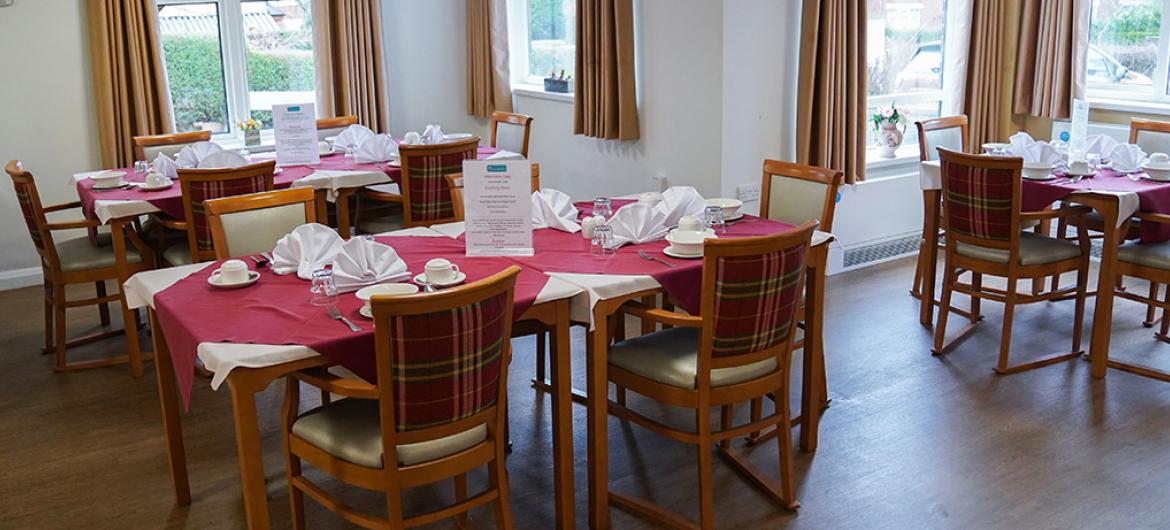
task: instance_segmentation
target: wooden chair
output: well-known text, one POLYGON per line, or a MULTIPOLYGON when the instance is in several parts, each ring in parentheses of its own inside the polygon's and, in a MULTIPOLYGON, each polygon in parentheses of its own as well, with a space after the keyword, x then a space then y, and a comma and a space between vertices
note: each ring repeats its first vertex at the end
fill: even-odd
MULTIPOLYGON (((612 414, 671 439, 697 446, 700 529, 713 528, 713 485, 711 449, 713 445, 770 498, 786 509, 797 509, 789 407, 791 359, 795 344, 800 301, 806 274, 806 260, 816 223, 811 221, 790 232, 761 237, 709 240, 704 247, 700 315, 685 315, 629 301, 622 310, 642 319, 673 327, 613 344, 609 352, 608 381, 661 403, 694 410, 694 430, 681 430, 631 410, 622 399, 608 403, 612 414), (765 428, 776 428, 781 482, 777 486, 752 465, 740 451, 731 447, 731 440, 765 428), (777 396, 773 414, 733 427, 734 405, 753 401, 769 395, 777 396), (711 408, 720 408, 720 430, 712 431, 711 408)), ((611 491, 607 493, 614 504, 676 528, 697 526, 690 521, 651 502, 611 491)), ((608 442, 604 440, 590 440, 591 444, 608 442)))
MULTIPOLYGON (((96 228, 102 224, 96 220, 88 219, 68 221, 50 222, 46 214, 65 211, 82 207, 79 201, 43 207, 33 175, 16 160, 11 160, 4 169, 12 179, 16 195, 32 241, 40 257, 43 275, 45 328, 43 353, 55 353, 54 370, 58 372, 129 363, 134 377, 142 376, 142 360, 134 348, 129 356, 121 356, 92 361, 69 363, 66 355, 67 349, 122 334, 124 329, 110 330, 71 340, 66 339, 66 309, 97 305, 102 326, 108 328, 111 324, 109 304, 121 300, 120 293, 107 293, 106 282, 110 280, 117 282, 120 278, 113 249, 109 246, 95 246, 86 235, 58 241, 53 233, 65 230, 96 228), (67 285, 93 283, 96 293, 95 297, 73 300, 67 299, 67 285)), ((126 248, 126 258, 132 273, 152 268, 149 254, 140 250, 146 246, 134 232, 128 235, 133 243, 126 248)), ((124 325, 137 325, 135 321, 124 325)))
POLYGON ((299 187, 282 190, 256 193, 209 200, 204 202, 216 260, 271 251, 279 240, 299 226, 316 222, 316 195, 311 187, 299 187))
POLYGON ((527 158, 532 122, 534 118, 530 116, 496 111, 491 115, 491 146, 501 149, 517 153, 527 158))
MULTIPOLYGON (((1150 244, 1140 244, 1129 242, 1120 247, 1118 254, 1117 270, 1118 276, 1126 276, 1148 280, 1151 285, 1162 284, 1170 284, 1170 242, 1165 242, 1150 244)), ((1167 311, 1170 307, 1170 289, 1160 301, 1156 290, 1152 289, 1149 296, 1143 296, 1120 288, 1115 290, 1116 296, 1139 302, 1153 308, 1161 308, 1163 312, 1160 330, 1155 334, 1155 338, 1163 342, 1170 342, 1170 321, 1167 317, 1167 311)), ((1112 358, 1107 361, 1108 366, 1139 375, 1170 382, 1170 373, 1146 366, 1125 362, 1112 358)), ((1170 215, 1149 213, 1139 213, 1136 217, 1147 223, 1170 223, 1170 215)))
POLYGON ((438 292, 403 296, 377 296, 372 301, 377 361, 375 384, 337 377, 321 369, 291 374, 287 383, 283 414, 283 427, 293 528, 304 528, 303 494, 308 495, 349 522, 368 528, 407 528, 454 517, 462 524, 468 509, 494 502, 497 528, 512 528, 505 460, 505 415, 514 286, 520 268, 513 266, 500 273, 471 284, 438 292), (386 519, 355 511, 302 475, 302 459, 342 482, 386 494, 386 519), (406 489, 450 478, 454 481, 456 504, 408 518, 402 511, 401 493, 406 489), (299 414, 299 381, 345 397, 303 414, 299 414), (468 499, 466 472, 487 465, 490 488, 468 499))
POLYGON ((162 254, 163 261, 173 266, 217 259, 205 204, 208 200, 273 190, 274 161, 267 161, 235 168, 219 169, 178 169, 178 175, 182 192, 185 219, 181 222, 158 217, 158 222, 167 228, 186 231, 188 243, 169 246, 162 254))
POLYGON ((184 147, 200 141, 211 141, 211 131, 194 131, 180 133, 144 136, 133 136, 134 148, 136 160, 152 161, 161 153, 173 157, 184 147))
POLYGON ((1170 122, 1158 121, 1136 118, 1132 118, 1130 128, 1129 143, 1138 145, 1147 153, 1161 152, 1170 154, 1170 122))
MULTIPOLYGON (((453 173, 445 176, 445 179, 450 190, 456 218, 453 222, 464 221, 463 177, 462 173, 453 173)), ((540 165, 537 163, 531 163, 531 189, 534 193, 540 190, 540 165)))
POLYGON ((973 304, 969 324, 950 343, 945 340, 952 295, 956 291, 980 299, 997 301, 1005 303, 998 364, 995 371, 1001 375, 1023 371, 1075 358, 1082 354, 1080 346, 1087 285, 1090 248, 1085 229, 1080 225, 1078 243, 1021 231, 1021 222, 1051 219, 1073 219, 1083 224, 1083 218, 1089 209, 1083 205, 1032 213, 1020 213, 1022 158, 972 155, 939 148, 942 172, 943 226, 947 234, 942 297, 932 352, 940 356, 979 323, 978 305, 973 304), (1019 304, 1057 300, 1070 294, 1075 294, 1075 313, 1071 352, 1052 356, 1015 366, 1008 365, 1014 307, 1019 304), (1020 279, 1032 280, 1034 286, 1044 278, 1068 272, 1077 272, 1076 288, 1027 294, 1017 291, 1020 279), (983 274, 1006 278, 1007 287, 1003 290, 981 285, 983 274), (958 278, 965 272, 972 272, 970 284, 961 283, 958 278))
POLYGON ((357 120, 356 116, 350 115, 326 118, 320 118, 316 120, 316 124, 319 140, 323 140, 326 138, 337 135, 351 125, 357 124, 357 120))
MULTIPOLYGON (((938 160, 937 147, 943 147, 954 151, 965 152, 968 148, 968 119, 966 115, 957 115, 914 122, 918 132, 921 162, 938 160)), ((929 262, 937 253, 937 248, 928 253, 925 244, 930 241, 937 241, 941 235, 938 221, 939 217, 940 190, 923 190, 924 219, 923 224, 923 236, 911 291, 912 297, 921 298, 923 275, 924 271, 928 270, 929 262), (932 238, 926 236, 932 232, 937 235, 932 238)), ((926 300, 923 304, 934 305, 934 300, 926 300)))
MULTIPOLYGON (((362 190, 359 197, 359 222, 361 218, 362 202, 369 201, 402 205, 402 226, 406 228, 453 222, 457 219, 446 175, 462 173, 462 161, 477 159, 479 138, 473 137, 459 141, 430 145, 400 145, 401 175, 400 187, 401 194, 378 191, 367 188, 362 190)), ((371 221, 359 224, 359 230, 370 234, 372 230, 379 230, 399 228, 395 223, 382 223, 376 228, 371 221)))
POLYGON ((830 232, 832 228, 838 190, 845 180, 841 171, 774 160, 764 160, 760 211, 760 217, 797 225, 812 220, 819 221, 820 230, 830 232))

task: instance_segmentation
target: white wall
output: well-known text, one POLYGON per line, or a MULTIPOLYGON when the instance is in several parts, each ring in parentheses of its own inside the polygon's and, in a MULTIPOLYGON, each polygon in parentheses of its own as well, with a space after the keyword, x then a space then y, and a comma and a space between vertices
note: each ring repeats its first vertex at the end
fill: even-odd
MULTIPOLYGON (((99 159, 90 77, 89 55, 83 1, 22 0, 7 8, 0 9, 0 48, 3 52, 2 69, 14 75, 0 83, 0 165, 19 158, 37 178, 42 200, 48 205, 77 199, 76 191, 66 184, 71 173, 98 167, 99 159)), ((8 177, 4 175, 0 190, 0 259, 0 289, 39 281, 39 260, 30 239, 8 177)), ((79 217, 81 212, 74 210, 72 214, 79 217)))

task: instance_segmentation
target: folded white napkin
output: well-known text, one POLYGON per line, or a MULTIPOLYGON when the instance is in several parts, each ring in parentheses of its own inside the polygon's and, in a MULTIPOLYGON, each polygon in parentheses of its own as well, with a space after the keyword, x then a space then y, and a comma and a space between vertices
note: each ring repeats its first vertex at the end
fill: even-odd
POLYGON ((486 160, 525 160, 525 157, 521 154, 505 150, 501 150, 486 157, 486 160))
POLYGON ((199 160, 197 167, 201 169, 209 169, 234 168, 246 165, 250 163, 248 159, 233 151, 221 150, 209 154, 199 160))
POLYGON ((1108 158, 1112 163, 1114 169, 1124 172, 1130 172, 1138 170, 1145 161, 1146 157, 1146 153, 1137 145, 1133 144, 1120 144, 1111 151, 1108 158))
POLYGON ((692 186, 674 186, 662 193, 662 200, 653 207, 664 214, 664 224, 670 228, 677 227, 679 221, 683 216, 691 215, 702 216, 707 202, 692 186))
POLYGON ((555 189, 543 189, 533 193, 531 197, 532 205, 532 221, 534 229, 551 228, 571 233, 575 233, 581 230, 581 226, 576 222, 579 212, 568 195, 555 189))
POLYGON ((1085 153, 1095 153, 1106 157, 1115 149, 1119 142, 1111 137, 1103 134, 1089 136, 1086 140, 1085 149, 1085 153))
POLYGON ((441 126, 432 124, 427 126, 421 137, 422 142, 426 144, 437 144, 445 142, 445 135, 442 133, 441 126))
POLYGON ((181 149, 177 157, 177 163, 180 167, 189 168, 198 167, 201 160, 213 153, 224 150, 219 145, 209 141, 200 141, 181 149))
POLYGON ((1009 146, 1008 150, 1011 155, 1021 157, 1025 156, 1026 150, 1028 146, 1032 145, 1035 141, 1027 132, 1019 132, 1009 137, 1009 146))
POLYGON ((355 160, 360 163, 371 163, 388 161, 397 157, 399 153, 398 145, 389 135, 381 134, 369 138, 362 142, 358 147, 355 156, 355 160))
POLYGON ((278 241, 272 253, 274 259, 272 269, 274 273, 283 275, 296 272, 299 278, 306 280, 312 280, 312 273, 330 264, 341 249, 344 240, 333 229, 319 223, 309 223, 298 227, 278 241))
POLYGON ((1022 156, 1025 163, 1035 163, 1056 165, 1065 157, 1055 147, 1047 142, 1039 141, 1025 147, 1022 156))
POLYGON ((177 178, 177 173, 178 165, 175 160, 164 153, 160 152, 152 163, 154 170, 173 180, 177 178))
POLYGON ((666 213, 654 207, 641 203, 633 203, 620 208, 606 224, 612 227, 615 248, 631 243, 639 244, 663 239, 670 230, 665 223, 666 213))
POLYGON ((339 292, 353 291, 365 286, 381 283, 393 283, 408 280, 411 276, 406 264, 390 246, 357 236, 342 244, 333 261, 334 280, 339 292))
POLYGON ((334 145, 342 150, 348 147, 358 148, 363 142, 375 136, 374 132, 365 126, 358 124, 353 124, 348 127, 339 133, 334 141, 334 145))

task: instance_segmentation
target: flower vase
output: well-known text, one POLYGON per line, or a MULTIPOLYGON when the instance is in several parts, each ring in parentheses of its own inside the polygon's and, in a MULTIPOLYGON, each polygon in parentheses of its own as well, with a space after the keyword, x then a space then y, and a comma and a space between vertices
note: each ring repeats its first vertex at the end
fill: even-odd
POLYGON ((899 128, 899 124, 887 123, 881 125, 877 133, 876 139, 879 147, 879 155, 883 158, 891 159, 896 157, 896 151, 902 145, 904 138, 904 131, 899 128))
POLYGON ((256 129, 245 131, 244 137, 246 146, 257 146, 261 144, 260 131, 256 129))

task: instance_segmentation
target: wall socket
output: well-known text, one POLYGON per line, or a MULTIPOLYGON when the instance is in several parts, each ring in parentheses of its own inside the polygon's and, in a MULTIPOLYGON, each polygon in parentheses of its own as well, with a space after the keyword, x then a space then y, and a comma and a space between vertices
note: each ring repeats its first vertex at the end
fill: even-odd
POLYGON ((756 201, 760 200, 761 191, 761 187, 760 183, 747 183, 738 185, 736 189, 737 193, 737 199, 744 202, 756 201))

